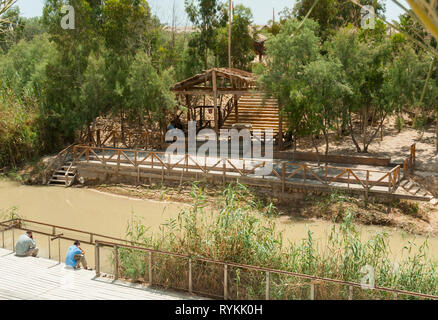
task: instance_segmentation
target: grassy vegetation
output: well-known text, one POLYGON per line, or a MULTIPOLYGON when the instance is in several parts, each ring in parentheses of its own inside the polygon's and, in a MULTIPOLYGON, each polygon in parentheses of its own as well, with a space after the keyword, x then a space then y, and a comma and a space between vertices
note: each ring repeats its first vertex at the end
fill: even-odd
MULTIPOLYGON (((298 244, 285 244, 273 218, 269 216, 272 212, 270 207, 261 207, 259 203, 253 201, 246 187, 240 184, 232 184, 225 189, 220 200, 220 211, 214 213, 206 209, 206 199, 204 190, 195 184, 192 191, 193 205, 179 214, 178 218, 170 220, 163 225, 159 234, 152 235, 141 220, 134 218, 129 224, 127 235, 130 240, 143 243, 147 247, 224 261, 261 266, 301 273, 358 282, 365 276, 360 270, 367 265, 374 267, 376 285, 418 292, 438 295, 437 262, 429 259, 427 242, 417 249, 413 243, 407 243, 405 258, 396 265, 391 261, 387 234, 379 233, 367 241, 360 240, 360 235, 354 224, 355 212, 347 208, 344 215, 342 224, 333 226, 327 243, 323 247, 316 244, 311 233, 298 244)), ((188 259, 167 257, 163 255, 153 254, 153 283, 174 288, 187 288, 188 278, 188 259)), ((265 295, 265 274, 238 268, 229 268, 229 297, 236 299, 263 299, 265 295)), ((223 266, 198 262, 193 264, 193 290, 219 296, 223 294, 223 266)), ((306 299, 310 296, 308 282, 292 277, 271 274, 271 299, 306 299)), ((126 249, 120 251, 120 272, 126 278, 140 280, 148 276, 148 255, 139 251, 126 249)), ((344 299, 348 297, 348 287, 321 283, 317 283, 316 292, 317 299, 344 299)), ((354 289, 354 299, 371 298, 377 299, 392 298, 390 294, 367 290, 354 289)))

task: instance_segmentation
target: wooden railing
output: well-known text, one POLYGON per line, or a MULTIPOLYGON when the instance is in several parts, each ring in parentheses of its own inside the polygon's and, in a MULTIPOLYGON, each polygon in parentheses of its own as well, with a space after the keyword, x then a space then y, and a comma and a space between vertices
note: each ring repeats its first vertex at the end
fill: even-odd
MULTIPOLYGON (((36 234, 44 235, 48 237, 49 250, 49 260, 51 257, 50 242, 56 240, 67 240, 71 241, 78 240, 65 236, 62 231, 72 231, 89 237, 89 241, 82 241, 80 242, 94 246, 95 260, 95 269, 97 278, 101 275, 101 248, 107 247, 113 249, 113 253, 111 257, 112 261, 114 279, 118 279, 120 275, 119 249, 125 249, 134 250, 148 253, 148 272, 145 271, 145 277, 144 281, 150 285, 160 285, 159 281, 154 281, 153 266, 154 256, 159 255, 176 258, 188 262, 188 279, 186 288, 175 288, 185 290, 192 294, 197 292, 193 288, 193 279, 195 275, 192 267, 195 262, 201 262, 206 264, 204 269, 207 269, 207 264, 223 266, 223 295, 218 298, 229 299, 228 277, 230 268, 236 268, 265 273, 265 296, 266 300, 270 299, 271 276, 275 274, 289 276, 304 280, 310 280, 311 282, 307 284, 300 284, 303 286, 309 286, 310 290, 308 299, 313 300, 317 299, 315 288, 320 284, 334 284, 348 286, 348 300, 354 300, 353 288, 359 288, 363 290, 371 290, 368 288, 364 288, 364 284, 348 281, 292 272, 284 270, 217 260, 191 255, 171 252, 148 248, 141 244, 123 239, 120 239, 91 232, 45 223, 24 219, 9 219, 8 221, 0 222, 2 237, 2 248, 5 248, 5 232, 17 230, 30 230, 36 234), (41 227, 48 227, 52 228, 52 233, 49 233, 34 229, 28 227, 24 228, 25 224, 30 224, 41 227), (111 240, 117 242, 111 242, 95 238, 101 238, 111 240)), ((380 292, 387 292, 393 294, 393 299, 398 299, 398 295, 404 295, 424 299, 438 300, 438 296, 414 292, 383 287, 376 285, 371 289, 380 292)), ((12 231, 12 250, 15 250, 14 246, 15 242, 14 235, 12 231)), ((59 261, 61 264, 61 252, 59 252, 59 261)), ((59 251, 62 247, 58 244, 59 251)), ((181 265, 187 264, 181 262, 181 265)))
POLYGON ((333 166, 322 166, 284 161, 272 161, 242 158, 242 159, 195 157, 189 154, 175 156, 160 152, 111 148, 95 148, 87 146, 75 146, 73 150, 73 156, 76 163, 98 163, 104 166, 109 165, 116 167, 118 172, 122 169, 128 167, 135 168, 140 180, 140 171, 153 170, 160 172, 164 179, 168 175, 179 173, 181 178, 191 172, 205 176, 221 176, 224 183, 230 179, 247 178, 253 181, 267 181, 273 184, 279 184, 284 192, 287 186, 291 186, 300 183, 351 189, 355 186, 367 193, 374 190, 391 193, 395 192, 401 180, 401 167, 398 166, 389 171, 384 171, 333 166), (254 176, 257 169, 263 168, 268 165, 272 165, 272 171, 270 175, 264 176, 254 176))
POLYGON ((403 161, 403 171, 404 177, 407 177, 409 174, 409 172, 413 172, 415 168, 416 160, 416 144, 412 144, 410 148, 410 153, 408 158, 403 161))
POLYGON ((60 152, 59 152, 55 158, 51 160, 47 167, 44 169, 43 174, 43 184, 47 184, 48 181, 53 174, 53 172, 57 170, 64 163, 66 159, 72 152, 75 145, 73 144, 64 149, 60 152))

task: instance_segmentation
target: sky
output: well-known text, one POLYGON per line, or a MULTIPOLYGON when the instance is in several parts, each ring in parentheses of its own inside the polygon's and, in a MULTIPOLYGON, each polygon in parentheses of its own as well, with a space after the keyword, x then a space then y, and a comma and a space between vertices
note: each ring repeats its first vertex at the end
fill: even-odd
MULTIPOLYGON (((254 22, 257 24, 265 24, 272 19, 274 8, 276 13, 277 13, 285 7, 293 7, 295 0, 233 0, 235 5, 242 4, 251 8, 254 16, 254 22)), ((189 24, 187 17, 184 11, 184 0, 147 0, 154 14, 157 15, 162 23, 171 24, 172 13, 172 9, 174 2, 177 14, 177 25, 182 26, 189 24)), ((41 16, 44 0, 18 0, 17 3, 23 16, 28 17, 41 16)), ((390 0, 380 0, 386 4, 386 16, 388 21, 394 20, 398 20, 398 16, 404 11, 390 0)), ((400 1, 404 6, 408 7, 408 6, 405 0, 400 1)))

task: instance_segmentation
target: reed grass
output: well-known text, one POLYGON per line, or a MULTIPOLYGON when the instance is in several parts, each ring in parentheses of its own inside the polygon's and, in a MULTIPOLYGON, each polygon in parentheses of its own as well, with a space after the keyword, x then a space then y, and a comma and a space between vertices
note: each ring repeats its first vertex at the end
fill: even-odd
MULTIPOLYGON (((218 213, 206 207, 207 200, 204 189, 195 184, 192 189, 193 205, 188 209, 181 211, 177 218, 167 221, 161 228, 159 234, 151 234, 140 218, 134 218, 128 225, 127 236, 131 241, 140 242, 149 247, 162 250, 223 261, 239 263, 349 281, 360 282, 365 274, 361 271, 364 266, 372 266, 375 273, 375 284, 380 286, 434 295, 438 295, 437 262, 429 257, 427 241, 417 248, 413 242, 407 242, 402 260, 396 264, 392 263, 387 233, 376 233, 370 240, 364 241, 354 223, 355 213, 350 209, 345 210, 343 222, 332 227, 326 243, 322 245, 315 243, 311 232, 299 243, 284 243, 282 233, 276 230, 275 209, 272 205, 262 206, 243 184, 235 183, 227 186, 218 200, 220 204, 218 213)), ((265 299, 265 273, 232 267, 228 269, 228 296, 233 299, 265 299)), ((153 264, 153 283, 167 287, 186 289, 188 281, 188 260, 181 258, 171 258, 154 253, 153 264)), ((196 261, 193 265, 193 290, 207 295, 218 296, 223 295, 223 266, 196 261)), ((270 283, 270 295, 272 299, 309 299, 310 281, 284 275, 271 274, 270 283)), ((126 278, 148 281, 148 254, 133 250, 123 249, 120 253, 120 274, 126 278)), ((316 299, 348 299, 348 287, 335 284, 316 282, 315 291, 316 299)), ((354 299, 392 299, 392 294, 358 288, 354 288, 354 299)), ((411 297, 399 296, 400 299, 411 297)))

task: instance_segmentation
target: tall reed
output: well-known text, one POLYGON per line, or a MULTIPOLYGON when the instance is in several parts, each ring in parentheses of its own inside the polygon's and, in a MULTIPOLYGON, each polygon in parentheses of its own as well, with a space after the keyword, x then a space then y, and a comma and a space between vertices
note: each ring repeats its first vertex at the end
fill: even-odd
MULTIPOLYGON (((405 245, 406 257, 395 265, 391 259, 387 233, 377 233, 369 240, 363 241, 354 223, 355 213, 350 210, 346 210, 342 224, 334 225, 325 244, 316 244, 311 233, 299 243, 285 244, 281 233, 276 230, 275 215, 272 215, 273 205, 262 206, 243 184, 229 184, 223 191, 218 212, 207 208, 204 190, 195 184, 192 191, 193 203, 189 209, 181 211, 177 218, 167 221, 161 228, 158 234, 151 234, 140 219, 134 218, 129 224, 127 232, 129 239, 157 249, 223 261, 260 266, 306 274, 358 282, 364 277, 363 268, 370 265, 375 271, 375 285, 417 292, 438 295, 437 262, 429 258, 428 253, 427 241, 417 249, 411 241, 405 245)), ((265 295, 265 273, 238 268, 228 268, 228 297, 238 299, 263 299, 265 295)), ((153 267, 153 280, 154 284, 177 288, 187 288, 188 278, 188 259, 164 257, 164 255, 154 254, 153 267)), ((223 295, 223 265, 197 262, 193 264, 193 290, 215 296, 223 295)), ((307 299, 309 295, 309 282, 295 277, 272 274, 270 281, 270 294, 272 299, 307 299)), ((120 273, 129 279, 148 279, 148 257, 139 251, 123 249, 120 256, 120 273)), ((333 299, 347 299, 349 292, 346 286, 321 283, 316 283, 316 298, 333 299)), ((354 289, 354 299, 381 299, 392 298, 389 294, 370 290, 354 289)))

